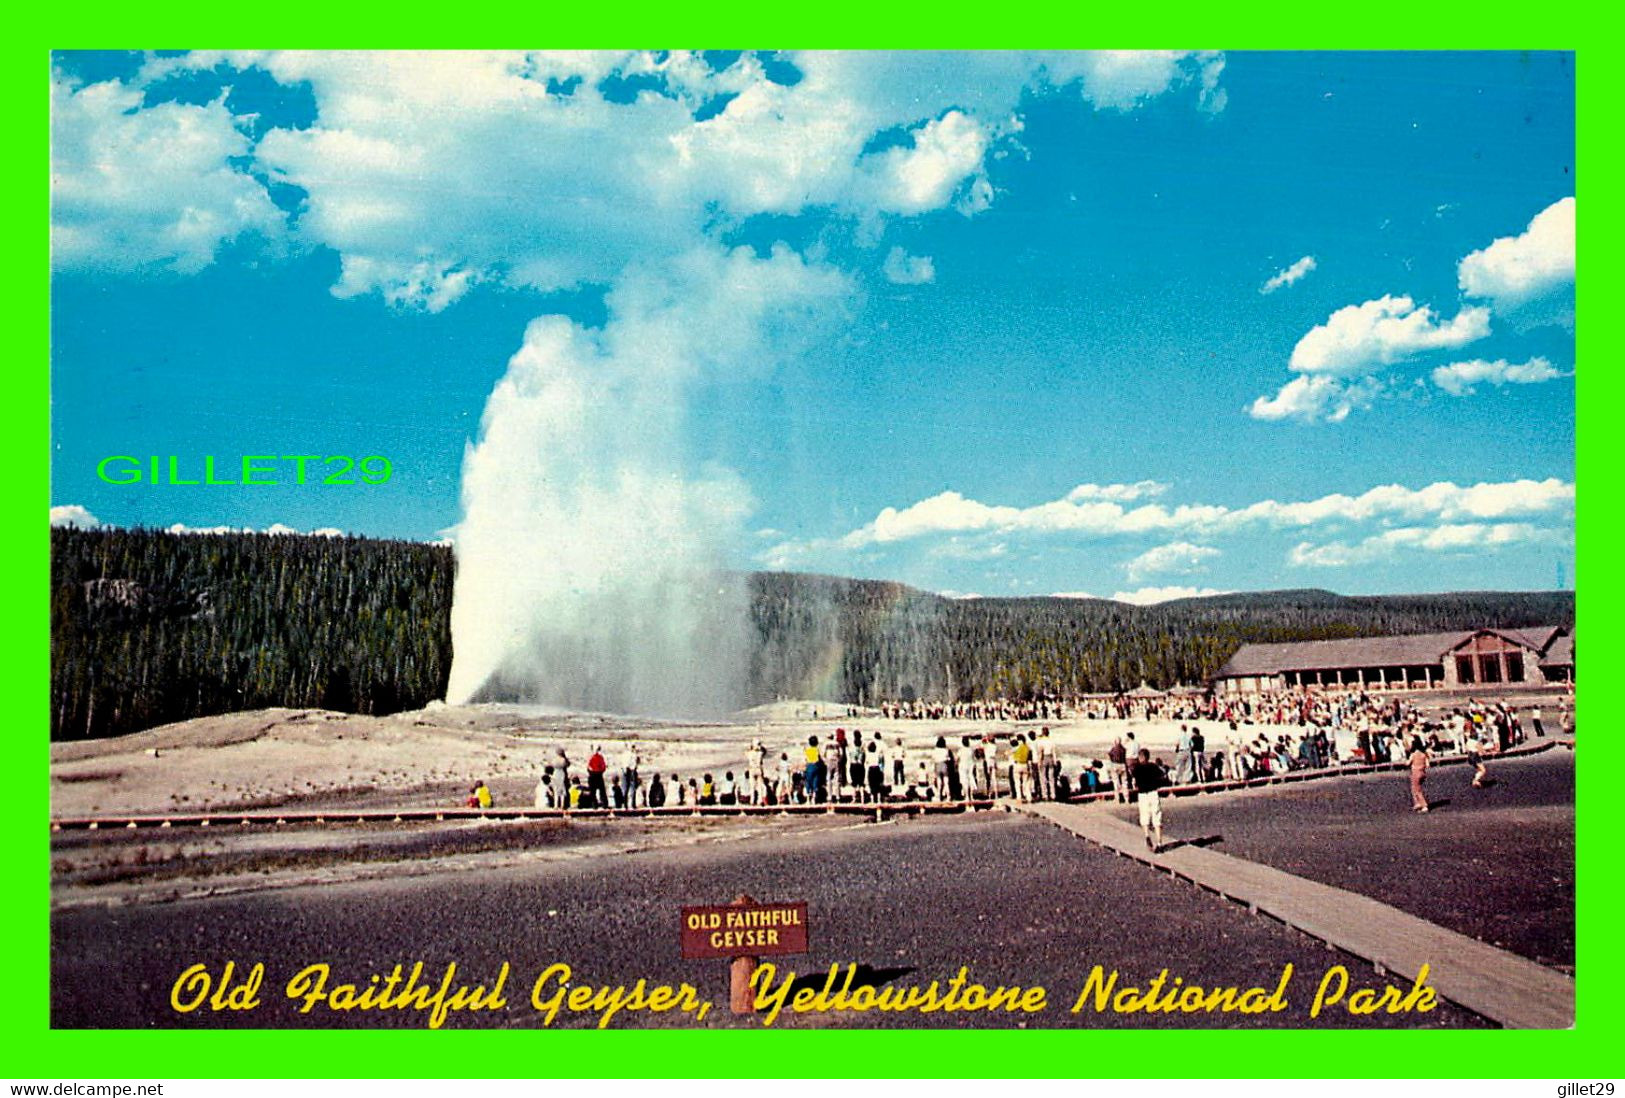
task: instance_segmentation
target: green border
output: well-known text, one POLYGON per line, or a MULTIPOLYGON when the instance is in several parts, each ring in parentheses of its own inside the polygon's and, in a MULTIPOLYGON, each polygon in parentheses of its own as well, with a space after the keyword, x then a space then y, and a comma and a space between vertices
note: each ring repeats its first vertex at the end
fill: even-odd
MULTIPOLYGON (((532 1077, 546 1065, 630 1077, 857 1074, 964 1077, 964 1067, 1018 1077, 1158 1071, 1189 1077, 1486 1077, 1605 1078, 1617 1073, 1620 958, 1611 929, 1618 919, 1612 861, 1620 820, 1617 782, 1600 766, 1579 769, 1578 1024, 1568 1032, 1146 1031, 728 1031, 322 1032, 50 1031, 48 1024, 48 697, 48 544, 44 514, 49 498, 48 159, 42 155, 5 180, 13 254, 6 268, 23 360, 11 376, 8 444, 22 471, 5 479, 0 550, 12 623, 3 640, 21 743, 5 818, 3 930, 10 947, 0 1017, 4 1075, 15 1079, 303 1077, 532 1077)), ((647 44, 992 47, 1201 45, 1222 48, 1541 48, 1577 50, 1577 138, 1592 181, 1611 173, 1617 139, 1614 33, 1601 10, 1453 2, 1408 8, 1163 4, 1150 9, 952 3, 893 8, 840 1, 794 10, 774 4, 680 12, 675 5, 568 12, 538 5, 472 12, 394 4, 374 10, 315 4, 225 10, 200 4, 80 6, 13 25, 7 71, 9 146, 47 151, 49 128, 45 77, 50 49, 298 40, 310 46, 473 46, 545 37, 561 45, 647 44)), ((1621 407, 1619 369, 1601 351, 1617 341, 1600 323, 1578 330, 1585 359, 1577 419, 1580 551, 1588 667, 1611 668, 1622 645, 1600 624, 1619 619, 1620 588, 1611 569, 1618 469, 1610 419, 1621 407)), ((1614 287, 1618 216, 1601 188, 1596 205, 1582 205, 1586 300, 1606 305, 1614 287)), ((1590 734, 1610 736, 1601 707, 1590 734)))

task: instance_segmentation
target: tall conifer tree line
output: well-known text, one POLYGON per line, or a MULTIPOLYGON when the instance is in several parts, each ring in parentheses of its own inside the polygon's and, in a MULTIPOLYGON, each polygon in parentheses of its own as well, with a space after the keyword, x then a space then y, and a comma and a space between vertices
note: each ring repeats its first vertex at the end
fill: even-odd
POLYGON ((1057 697, 1131 690, 1143 683, 1159 688, 1203 684, 1244 644, 1463 630, 1484 626, 1573 625, 1573 592, 1469 592, 1427 595, 1347 597, 1320 590, 1279 591, 1179 600, 1143 607, 1101 599, 1045 598, 949 599, 896 584, 766 572, 751 577, 757 639, 751 684, 758 697, 812 697, 849 702, 1057 697))
POLYGON ((326 708, 375 715, 416 707, 444 694, 450 666, 449 616, 453 567, 449 548, 412 542, 256 533, 174 534, 158 530, 52 530, 52 737, 81 738, 116 734, 202 715, 273 706, 326 708))
MULTIPOLYGON (((313 707, 379 715, 422 706, 445 693, 452 654, 449 620, 455 564, 450 548, 413 542, 248 533, 174 534, 160 530, 52 530, 52 738, 71 739, 111 735, 204 715, 273 706, 313 707)), ((1316 590, 1233 595, 1136 607, 1105 600, 1041 598, 954 600, 893 583, 787 573, 755 573, 749 579, 752 638, 745 703, 794 697, 869 705, 884 700, 1059 697, 1206 681, 1243 643, 1573 623, 1572 592, 1346 597, 1316 590)))

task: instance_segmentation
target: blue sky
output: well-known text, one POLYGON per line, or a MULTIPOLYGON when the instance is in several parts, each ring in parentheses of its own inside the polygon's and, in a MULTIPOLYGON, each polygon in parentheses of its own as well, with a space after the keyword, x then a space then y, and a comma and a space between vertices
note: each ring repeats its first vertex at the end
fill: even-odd
MULTIPOLYGON (((482 514, 546 506, 526 478, 568 483, 577 500, 613 465, 680 487, 730 564, 889 578, 951 593, 1124 595, 1315 586, 1351 593, 1552 587, 1573 559, 1573 56, 1561 54, 1197 54, 1155 55, 56 55, 53 80, 53 520, 158 526, 326 529, 431 540, 482 514), (108 485, 94 471, 111 453, 235 461, 243 454, 386 454, 396 473, 385 487, 108 485), (585 400, 572 433, 558 430, 564 393, 585 400), (461 498, 466 451, 488 455, 461 498)), ((625 478, 606 510, 650 506, 649 530, 675 530, 625 478)))

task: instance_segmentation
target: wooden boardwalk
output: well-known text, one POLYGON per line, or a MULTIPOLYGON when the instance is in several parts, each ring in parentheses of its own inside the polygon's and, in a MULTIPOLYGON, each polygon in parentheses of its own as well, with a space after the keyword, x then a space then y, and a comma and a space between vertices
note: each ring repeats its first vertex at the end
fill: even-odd
POLYGON ((1559 1029, 1573 1026, 1575 997, 1574 979, 1552 969, 1409 914, 1374 899, 1205 848, 1181 845, 1155 855, 1147 849, 1140 827, 1118 819, 1101 806, 1036 803, 1018 807, 1097 844, 1184 879, 1280 921, 1375 965, 1379 973, 1414 978, 1424 963, 1430 967, 1428 981, 1442 997, 1509 1028, 1559 1029))

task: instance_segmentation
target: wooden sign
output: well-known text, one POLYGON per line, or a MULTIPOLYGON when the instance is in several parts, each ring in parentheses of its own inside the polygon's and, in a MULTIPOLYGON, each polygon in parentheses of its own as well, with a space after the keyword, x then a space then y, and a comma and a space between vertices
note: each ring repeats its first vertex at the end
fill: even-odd
POLYGON ((807 903, 774 903, 749 903, 681 908, 681 956, 688 959, 754 957, 808 952, 807 903))

